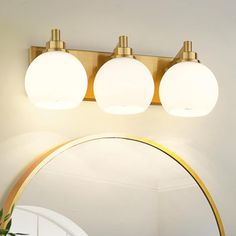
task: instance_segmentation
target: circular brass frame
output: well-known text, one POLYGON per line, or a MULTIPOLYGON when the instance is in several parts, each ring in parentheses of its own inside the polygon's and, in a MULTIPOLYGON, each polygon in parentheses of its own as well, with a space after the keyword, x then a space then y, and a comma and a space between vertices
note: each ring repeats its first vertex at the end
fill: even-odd
POLYGON ((29 165, 21 176, 11 190, 5 202, 4 207, 4 214, 9 213, 12 208, 15 204, 31 179, 49 162, 58 156, 58 154, 62 153, 67 150, 80 144, 85 143, 96 140, 103 139, 124 139, 134 141, 148 145, 157 149, 164 153, 175 161, 183 167, 192 177, 200 188, 207 200, 212 210, 216 220, 220 235, 221 236, 225 236, 224 228, 219 212, 213 199, 211 195, 205 185, 200 178, 192 168, 179 156, 170 150, 154 141, 141 137, 134 136, 130 135, 97 135, 93 136, 88 136, 83 138, 79 138, 68 141, 51 149, 38 157, 29 165))

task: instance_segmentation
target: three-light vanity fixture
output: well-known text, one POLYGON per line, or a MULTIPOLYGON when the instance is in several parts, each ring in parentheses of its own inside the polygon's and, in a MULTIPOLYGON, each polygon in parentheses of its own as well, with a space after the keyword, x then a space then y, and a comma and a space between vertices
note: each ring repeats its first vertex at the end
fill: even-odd
POLYGON ((144 112, 150 104, 162 104, 163 108, 170 114, 183 117, 195 117, 207 115, 214 107, 217 101, 218 95, 218 86, 214 75, 207 67, 201 64, 197 58, 197 54, 192 51, 192 41, 185 41, 183 46, 175 58, 168 57, 152 56, 134 55, 131 48, 128 47, 128 40, 127 36, 120 36, 118 44, 112 53, 76 50, 67 50, 64 43, 60 38, 60 30, 54 29, 50 40, 45 47, 36 47, 34 46, 30 48, 30 65, 27 71, 25 81, 25 88, 28 96, 32 103, 39 107, 50 109, 67 109, 77 107, 84 100, 91 101, 96 100, 100 108, 106 112, 114 114, 133 114, 144 112))

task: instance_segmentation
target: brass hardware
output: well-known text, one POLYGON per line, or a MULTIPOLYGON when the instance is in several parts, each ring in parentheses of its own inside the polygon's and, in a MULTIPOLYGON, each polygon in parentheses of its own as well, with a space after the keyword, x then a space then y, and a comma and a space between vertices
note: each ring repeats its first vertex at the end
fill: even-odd
POLYGON ((46 51, 45 49, 46 53, 48 51, 64 51, 64 52, 66 51, 65 46, 65 42, 63 41, 61 41, 60 34, 60 30, 58 29, 52 29, 51 34, 51 40, 46 43, 46 51))
POLYGON ((180 57, 180 61, 183 61, 181 62, 185 61, 198 62, 198 63, 200 62, 197 58, 197 53, 192 51, 192 42, 190 41, 184 41, 183 48, 182 57, 180 57))
POLYGON ((129 48, 128 45, 128 37, 126 36, 121 36, 120 35, 119 40, 117 47, 114 49, 113 56, 114 57, 116 58, 121 57, 127 57, 134 58, 132 50, 132 48, 129 48))
POLYGON ((183 46, 177 54, 173 60, 170 64, 169 67, 170 67, 177 63, 182 62, 188 61, 191 62, 195 62, 200 63, 200 62, 197 57, 197 53, 192 51, 192 41, 184 41, 183 46))
MULTIPOLYGON (((4 204, 4 215, 8 214, 19 198, 25 189, 32 178, 49 162, 55 158, 61 153, 77 145, 88 142, 101 139, 122 139, 129 140, 145 144, 150 146, 159 150, 175 161, 185 169, 192 177, 200 188, 202 192, 206 198, 213 212, 218 228, 220 236, 225 236, 224 227, 219 212, 213 199, 210 193, 200 178, 194 170, 179 156, 170 150, 154 141, 144 138, 135 136, 123 135, 95 135, 71 140, 53 148, 36 158, 34 162, 29 165, 20 177, 11 190, 4 204)), ((3 226, 6 227, 6 224, 3 226)))

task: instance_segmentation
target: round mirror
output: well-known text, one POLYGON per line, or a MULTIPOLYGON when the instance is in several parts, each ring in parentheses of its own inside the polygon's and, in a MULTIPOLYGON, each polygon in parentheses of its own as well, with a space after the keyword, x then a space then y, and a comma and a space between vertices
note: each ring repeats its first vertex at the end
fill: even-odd
POLYGON ((12 217, 12 224, 11 231, 24 233, 34 236, 109 236, 142 236, 220 236, 224 235, 223 226, 213 200, 202 182, 192 169, 180 158, 170 151, 156 143, 145 139, 119 136, 102 136, 75 140, 52 150, 35 161, 26 171, 10 194, 5 207, 9 209, 18 198, 12 217))

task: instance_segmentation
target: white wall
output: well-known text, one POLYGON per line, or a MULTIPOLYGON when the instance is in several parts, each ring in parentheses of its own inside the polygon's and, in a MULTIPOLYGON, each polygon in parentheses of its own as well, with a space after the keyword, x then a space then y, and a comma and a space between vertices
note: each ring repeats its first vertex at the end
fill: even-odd
POLYGON ((212 194, 221 213, 226 230, 228 236, 236 235, 235 219, 236 215, 235 199, 236 193, 235 151, 236 111, 235 113, 236 99, 235 90, 236 84, 235 53, 236 49, 235 44, 236 40, 235 25, 236 20, 235 9, 235 1, 231 0, 224 1, 218 0, 198 1, 190 0, 176 1, 172 0, 160 1, 153 0, 145 1, 116 1, 96 0, 92 2, 84 0, 57 1, 53 0, 30 1, 24 0, 15 1, 1 0, 0 15, 0 100, 1 114, 0 119, 1 131, 0 159, 1 175, 0 184, 1 202, 12 184, 23 169, 34 157, 51 146, 69 138, 104 132, 116 132, 136 134, 154 139, 169 147, 182 156, 190 163, 203 179, 212 194), (172 117, 166 114, 161 107, 155 106, 150 107, 148 111, 142 114, 128 117, 118 117, 106 114, 100 111, 95 103, 83 103, 80 108, 69 111, 48 111, 40 110, 32 106, 27 99, 24 92, 24 76, 27 65, 27 48, 32 44, 42 45, 49 37, 49 30, 53 27, 60 27, 64 38, 68 43, 69 47, 84 49, 111 51, 116 43, 116 39, 119 34, 129 34, 132 47, 139 53, 161 55, 175 55, 181 45, 183 40, 191 38, 194 42, 194 49, 198 51, 200 60, 209 66, 214 72, 218 80, 220 88, 220 98, 214 111, 207 117, 192 119, 187 119, 172 117))

